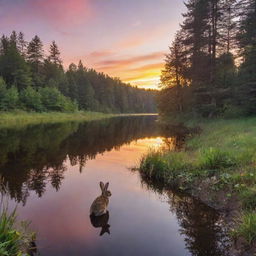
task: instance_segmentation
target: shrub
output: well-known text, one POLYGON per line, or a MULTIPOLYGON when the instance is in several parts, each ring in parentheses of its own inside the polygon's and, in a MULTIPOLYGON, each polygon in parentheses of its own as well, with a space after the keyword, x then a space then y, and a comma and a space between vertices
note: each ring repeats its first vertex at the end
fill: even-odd
POLYGON ((53 88, 47 87, 45 88, 41 88, 39 92, 40 92, 41 96, 41 100, 44 108, 49 111, 73 111, 77 109, 77 108, 76 104, 72 102, 69 98, 65 97, 57 88, 53 88))
POLYGON ((19 223, 17 220, 16 209, 10 212, 9 213, 8 207, 4 206, 3 201, 0 204, 0 255, 11 256, 28 255, 23 253, 30 252, 30 246, 32 241, 34 241, 36 237, 35 233, 28 232, 29 223, 24 221, 19 223))
POLYGON ((18 90, 14 87, 12 87, 6 90, 4 95, 3 95, 1 107, 2 107, 2 110, 13 110, 17 108, 18 107, 19 97, 18 90))
POLYGON ((168 169, 167 163, 162 159, 162 154, 159 152, 151 151, 151 152, 142 158, 141 161, 140 168, 141 172, 145 174, 148 178, 152 178, 158 180, 163 180, 166 173, 168 169))
POLYGON ((25 89, 21 91, 20 96, 20 101, 23 106, 26 110, 30 110, 39 111, 37 112, 43 111, 43 107, 41 99, 41 97, 40 93, 31 87, 30 86, 25 89))
POLYGON ((173 185, 176 184, 177 179, 179 179, 182 175, 183 173, 186 177, 186 172, 189 166, 189 165, 184 159, 183 154, 175 152, 171 152, 168 154, 163 153, 155 151, 152 151, 142 158, 140 166, 140 170, 147 178, 151 179, 151 178, 165 183, 169 183, 173 185))
POLYGON ((252 189, 248 189, 244 190, 241 194, 241 196, 243 207, 244 209, 251 210, 255 210, 256 208, 256 191, 252 189))
POLYGON ((205 150, 200 153, 199 162, 199 164, 200 168, 205 169, 218 169, 230 167, 235 165, 236 163, 235 161, 228 153, 215 148, 210 148, 206 150, 205 150))
POLYGON ((5 82, 1 76, 0 78, 0 110, 4 110, 4 99, 6 92, 7 88, 6 90, 6 86, 5 82))

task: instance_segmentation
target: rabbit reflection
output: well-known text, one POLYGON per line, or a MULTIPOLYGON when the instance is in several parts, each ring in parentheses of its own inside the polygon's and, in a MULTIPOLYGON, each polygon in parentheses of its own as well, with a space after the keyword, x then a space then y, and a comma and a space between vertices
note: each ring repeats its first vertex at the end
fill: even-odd
POLYGON ((101 228, 100 236, 104 235, 106 233, 110 234, 110 229, 109 231, 110 225, 108 224, 109 218, 109 212, 107 211, 106 213, 100 216, 96 216, 93 214, 90 215, 90 218, 92 226, 96 228, 101 228))

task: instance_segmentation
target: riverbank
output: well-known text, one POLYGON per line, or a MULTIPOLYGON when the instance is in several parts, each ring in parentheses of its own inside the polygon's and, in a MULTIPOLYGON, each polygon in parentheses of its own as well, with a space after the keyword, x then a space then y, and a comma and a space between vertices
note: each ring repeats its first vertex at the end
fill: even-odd
MULTIPOLYGON (((233 255, 244 255, 244 251, 249 250, 252 254, 256 249, 256 172, 256 154, 255 150, 256 142, 256 118, 242 118, 244 119, 224 120, 197 120, 197 124, 201 129, 201 134, 187 138, 183 149, 179 152, 171 151, 152 151, 143 157, 141 161, 139 170, 142 177, 148 183, 160 182, 166 187, 172 187, 184 191, 198 198, 212 207, 222 212, 225 219, 229 224, 230 232, 234 239, 238 242, 239 246, 234 249, 233 255)), ((188 122, 191 125, 196 122, 188 122)))
POLYGON ((114 114, 109 114, 96 112, 84 111, 78 111, 73 113, 53 112, 40 113, 32 112, 14 111, 16 112, 0 112, 0 127, 19 126, 27 125, 29 124, 52 123, 71 121, 90 121, 102 119, 112 117, 117 115, 114 114))
POLYGON ((36 236, 33 232, 29 231, 29 222, 20 222, 17 220, 16 209, 9 213, 7 208, 1 204, 0 209, 0 255, 12 256, 17 255, 29 255, 26 253, 31 253, 36 250, 34 241, 36 236))

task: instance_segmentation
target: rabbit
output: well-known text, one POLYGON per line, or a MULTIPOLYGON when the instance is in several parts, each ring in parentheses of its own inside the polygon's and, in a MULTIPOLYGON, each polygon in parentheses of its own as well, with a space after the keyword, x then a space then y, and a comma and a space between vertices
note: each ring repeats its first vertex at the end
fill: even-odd
POLYGON ((106 213, 100 216, 95 216, 94 214, 90 215, 90 218, 92 226, 96 228, 101 228, 100 236, 101 236, 106 233, 110 234, 110 229, 109 231, 110 225, 108 224, 109 218, 109 213, 107 210, 106 213))
POLYGON ((100 182, 100 187, 102 192, 101 196, 97 197, 93 202, 90 208, 90 215, 99 216, 100 216, 106 213, 107 211, 107 207, 109 203, 109 197, 111 196, 111 192, 108 190, 109 182, 107 182, 104 186, 104 183, 102 182, 100 182))

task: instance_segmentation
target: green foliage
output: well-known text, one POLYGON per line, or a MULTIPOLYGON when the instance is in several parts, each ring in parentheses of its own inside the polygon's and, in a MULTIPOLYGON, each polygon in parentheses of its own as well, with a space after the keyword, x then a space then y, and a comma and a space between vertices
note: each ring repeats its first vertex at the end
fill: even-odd
POLYGON ((243 237, 247 242, 250 246, 255 240, 256 242, 256 213, 254 212, 246 212, 248 213, 244 213, 237 221, 238 222, 237 225, 238 225, 236 229, 232 232, 232 235, 237 238, 239 237, 243 237))
POLYGON ((8 38, 4 37, 2 37, 0 44, 2 44, 2 54, 0 54, 0 73, 3 77, 9 87, 15 85, 19 90, 26 87, 27 86, 31 85, 31 81, 32 81, 31 75, 29 67, 24 58, 19 52, 15 43, 11 42, 8 38))
POLYGON ((3 200, 0 205, 0 256, 17 256, 26 255, 25 253, 29 251, 30 242, 35 239, 35 233, 28 232, 29 223, 25 222, 18 222, 17 217, 16 209, 9 211, 8 207, 4 205, 3 200))
POLYGON ((41 99, 41 97, 40 93, 31 87, 27 87, 27 88, 21 91, 20 96, 20 101, 22 105, 25 109, 25 110, 29 110, 38 111, 38 112, 43 111, 43 107, 41 99))
POLYGON ((8 89, 7 89, 4 81, 0 76, 0 111, 7 111, 14 110, 19 108, 23 108, 24 110, 31 111, 41 112, 42 111, 60 111, 73 112, 77 110, 77 104, 62 94, 60 92, 57 88, 53 87, 49 87, 41 88, 37 90, 29 86, 19 92, 14 86, 8 89))
POLYGON ((76 104, 74 103, 69 99, 60 93, 60 91, 56 88, 46 87, 44 88, 40 88, 39 92, 41 96, 41 99, 43 107, 48 111, 75 111, 77 108, 76 104))
POLYGON ((233 158, 226 152, 219 150, 221 149, 214 148, 210 147, 212 148, 205 149, 200 152, 199 161, 199 167, 203 169, 216 169, 227 168, 236 165, 235 159, 231 159, 233 158))
POLYGON ((255 115, 256 111, 256 39, 256 18, 255 14, 256 10, 256 6, 255 1, 234 0, 226 1, 189 0, 184 3, 188 11, 183 15, 184 19, 170 48, 170 53, 166 55, 164 71, 162 71, 161 82, 164 89, 159 95, 158 100, 158 108, 161 113, 171 115, 182 115, 185 113, 196 114, 203 117, 211 118, 224 115, 230 117, 236 117, 248 115, 255 115), (238 68, 234 63, 239 63, 238 68), (243 58, 235 59, 236 56, 243 58))
POLYGON ((74 111, 78 109, 90 111, 133 113, 142 112, 156 112, 156 108, 154 99, 156 92, 151 90, 145 90, 132 87, 122 82, 118 79, 114 79, 102 73, 99 73, 92 69, 86 69, 80 60, 78 66, 71 64, 69 69, 66 73, 63 67, 59 49, 55 41, 51 43, 49 51, 49 56, 45 56, 41 39, 37 35, 28 43, 25 41, 23 33, 17 34, 14 30, 10 37, 3 36, 0 40, 0 74, 3 78, 6 84, 7 89, 14 86, 18 91, 20 95, 20 100, 19 105, 14 95, 14 90, 3 92, 7 98, 4 103, 0 96, 0 110, 11 110, 15 108, 21 108, 30 111, 74 111), (10 103, 11 96, 16 102, 10 103))
POLYGON ((2 77, 0 77, 0 110, 4 110, 4 100, 6 92, 7 88, 6 90, 6 84, 2 77))
POLYGON ((3 96, 2 101, 0 104, 1 108, 1 110, 13 110, 17 108, 18 107, 19 97, 18 90, 14 87, 10 87, 12 88, 7 89, 4 94, 4 98, 3 96))
POLYGON ((185 159, 183 154, 181 153, 172 152, 167 154, 159 151, 151 151, 145 156, 141 159, 140 166, 140 172, 146 179, 159 181, 170 185, 175 186, 178 184, 178 180, 190 174, 186 171, 191 168, 191 164, 185 159))
POLYGON ((174 185, 180 189, 191 189, 195 194, 204 192, 209 194, 209 201, 213 200, 212 203, 216 203, 214 198, 218 197, 218 192, 225 193, 226 197, 225 201, 232 200, 236 198, 242 207, 242 216, 236 224, 236 228, 233 235, 237 237, 243 237, 250 244, 256 241, 256 216, 255 212, 256 208, 256 156, 255 152, 256 134, 255 126, 256 124, 256 118, 242 118, 228 120, 218 119, 205 121, 204 119, 193 121, 202 128, 202 133, 186 141, 186 145, 185 150, 178 152, 151 152, 143 158, 140 164, 140 171, 145 181, 149 183, 154 179, 166 185, 174 185))
POLYGON ((22 238, 20 233, 16 230, 14 226, 16 222, 16 211, 15 209, 12 213, 8 214, 7 209, 2 209, 0 216, 0 255, 12 256, 17 255, 21 253, 20 248, 21 240, 22 238))
POLYGON ((256 190, 254 189, 246 189, 243 191, 242 192, 240 196, 242 201, 243 207, 244 209, 249 210, 256 210, 256 190))
POLYGON ((163 181, 167 178, 168 170, 168 163, 163 160, 162 155, 160 152, 155 152, 151 151, 147 156, 145 156, 141 159, 140 170, 145 174, 151 179, 153 179, 163 181))
POLYGON ((112 114, 108 114, 97 112, 84 111, 66 112, 45 112, 41 113, 33 112, 26 112, 18 110, 10 112, 1 112, 0 124, 0 128, 1 127, 26 126, 31 124, 50 123, 73 121, 89 121, 109 118, 115 116, 112 114))

